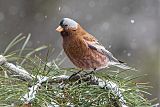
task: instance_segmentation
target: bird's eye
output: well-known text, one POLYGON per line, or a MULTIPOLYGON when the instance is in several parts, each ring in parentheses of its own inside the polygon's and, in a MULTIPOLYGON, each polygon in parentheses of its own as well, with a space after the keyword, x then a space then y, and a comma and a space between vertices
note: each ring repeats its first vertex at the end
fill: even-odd
POLYGON ((69 25, 63 25, 67 27, 69 25))

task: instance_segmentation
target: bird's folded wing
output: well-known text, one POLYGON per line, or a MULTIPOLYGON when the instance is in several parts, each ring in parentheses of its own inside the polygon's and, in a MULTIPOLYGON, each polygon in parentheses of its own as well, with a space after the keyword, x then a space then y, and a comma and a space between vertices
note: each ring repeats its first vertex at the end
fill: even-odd
MULTIPOLYGON (((98 40, 97 40, 93 38, 92 39, 90 38, 91 39, 86 38, 88 39, 84 38, 84 42, 87 44, 88 48, 93 49, 91 50, 95 50, 100 53, 107 56, 111 62, 119 62, 112 54, 112 53, 107 50, 106 50, 104 46, 98 43, 98 40)), ((91 37, 92 37, 92 36, 91 35, 91 37)))
POLYGON ((96 39, 95 39, 92 35, 90 39, 89 37, 83 39, 86 44, 88 47, 89 48, 93 50, 95 50, 100 53, 104 55, 106 55, 109 60, 109 65, 111 65, 127 70, 129 70, 138 71, 134 68, 132 68, 124 64, 124 62, 117 60, 112 54, 112 53, 105 49, 105 47, 103 45, 99 44, 98 40, 96 39))

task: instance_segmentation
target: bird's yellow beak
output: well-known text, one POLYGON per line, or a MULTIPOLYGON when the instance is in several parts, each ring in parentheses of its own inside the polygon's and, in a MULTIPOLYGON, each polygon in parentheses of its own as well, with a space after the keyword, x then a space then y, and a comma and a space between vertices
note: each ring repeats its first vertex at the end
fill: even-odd
POLYGON ((64 30, 61 26, 58 26, 56 30, 56 31, 61 32, 64 30))

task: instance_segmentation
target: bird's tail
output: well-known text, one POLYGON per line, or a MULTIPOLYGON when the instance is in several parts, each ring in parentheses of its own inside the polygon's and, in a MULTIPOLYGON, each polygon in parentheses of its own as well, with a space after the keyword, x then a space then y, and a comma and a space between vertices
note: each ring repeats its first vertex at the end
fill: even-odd
POLYGON ((109 66, 115 66, 122 69, 126 70, 130 70, 137 71, 136 69, 128 66, 123 63, 117 62, 115 62, 111 61, 110 63, 109 61, 109 66))

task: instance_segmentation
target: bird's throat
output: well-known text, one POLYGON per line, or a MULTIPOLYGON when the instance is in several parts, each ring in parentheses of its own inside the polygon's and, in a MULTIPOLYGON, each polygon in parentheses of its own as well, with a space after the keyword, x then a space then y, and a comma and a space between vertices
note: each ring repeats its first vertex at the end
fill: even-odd
POLYGON ((64 31, 62 31, 61 34, 62 37, 68 37, 69 35, 69 33, 64 31))

